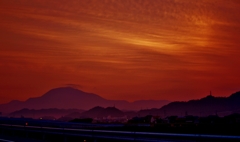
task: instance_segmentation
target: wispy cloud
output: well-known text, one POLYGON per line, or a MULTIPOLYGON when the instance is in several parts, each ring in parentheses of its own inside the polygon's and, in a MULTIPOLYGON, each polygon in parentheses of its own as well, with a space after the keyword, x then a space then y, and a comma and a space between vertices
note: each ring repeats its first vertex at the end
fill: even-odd
MULTIPOLYGON (((128 100, 135 100, 136 96, 146 98, 146 93, 151 91, 150 99, 189 99, 187 95, 183 97, 172 89, 181 90, 182 94, 196 93, 196 97, 212 88, 224 92, 236 91, 225 89, 216 89, 225 85, 235 89, 239 83, 238 73, 240 69, 237 65, 240 63, 239 55, 240 35, 239 29, 240 21, 239 11, 240 3, 236 0, 227 1, 223 0, 157 0, 151 1, 127 0, 123 1, 119 0, 92 0, 70 1, 65 0, 51 1, 14 0, 12 1, 1 1, 0 8, 0 47, 0 77, 4 79, 0 85, 3 91, 0 96, 7 94, 9 90, 5 83, 22 89, 30 82, 45 89, 72 82, 83 85, 85 89, 102 95, 106 98, 124 98, 123 94, 133 94, 128 100), (20 79, 15 82, 15 78, 20 79)), ((25 90, 26 97, 14 96, 20 98, 28 98, 31 94, 25 90)), ((36 88, 36 92, 41 90, 40 88, 36 88)))

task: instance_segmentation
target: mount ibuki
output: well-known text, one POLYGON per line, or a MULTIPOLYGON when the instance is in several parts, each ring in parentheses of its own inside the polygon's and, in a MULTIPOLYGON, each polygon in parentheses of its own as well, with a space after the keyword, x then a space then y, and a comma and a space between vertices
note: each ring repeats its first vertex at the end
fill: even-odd
POLYGON ((67 109, 80 109, 87 110, 96 106, 107 107, 111 106, 115 106, 120 109, 125 110, 139 110, 142 108, 159 108, 166 104, 170 103, 170 101, 164 100, 141 100, 133 102, 129 102, 124 100, 108 100, 101 97, 95 94, 91 93, 84 92, 80 90, 74 88, 68 87, 62 87, 60 88, 56 88, 49 91, 43 95, 39 97, 33 98, 29 98, 28 100, 24 101, 19 101, 15 100, 5 104, 1 104, 0 107, 0 111, 4 113, 8 113, 25 108, 32 109, 46 109, 50 108, 67 109))

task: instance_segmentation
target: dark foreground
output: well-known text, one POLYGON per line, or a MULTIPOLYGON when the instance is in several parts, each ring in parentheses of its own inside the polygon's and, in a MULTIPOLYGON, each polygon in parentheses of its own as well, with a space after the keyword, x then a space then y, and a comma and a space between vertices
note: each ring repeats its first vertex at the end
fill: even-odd
POLYGON ((223 134, 205 133, 199 130, 198 131, 202 133, 195 133, 194 129, 190 127, 178 128, 174 127, 174 128, 163 126, 153 127, 149 124, 139 125, 134 125, 114 124, 96 124, 74 123, 65 122, 49 121, 38 120, 28 119, 4 118, 0 118, 0 141, 11 142, 29 142, 33 141, 40 142, 46 141, 47 142, 85 142, 108 142, 112 141, 119 142, 125 141, 126 142, 136 141, 143 142, 179 142, 184 141, 191 142, 195 141, 200 142, 212 142, 227 141, 225 142, 234 141, 240 141, 240 135, 223 134), (186 130, 192 130, 192 133, 186 130), (166 131, 163 131, 165 127, 166 131))

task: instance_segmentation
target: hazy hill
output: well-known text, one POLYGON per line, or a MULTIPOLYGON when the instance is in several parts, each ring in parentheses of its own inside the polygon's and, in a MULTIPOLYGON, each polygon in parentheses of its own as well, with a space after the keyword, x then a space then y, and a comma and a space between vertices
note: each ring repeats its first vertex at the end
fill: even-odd
POLYGON ((25 108, 32 109, 46 109, 50 108, 67 109, 74 109, 72 108, 87 110, 96 106, 107 107, 111 106, 115 106, 120 109, 131 110, 139 110, 142 108, 159 108, 164 105, 169 103, 169 101, 163 100, 149 100, 137 101, 132 103, 122 100, 108 100, 101 97, 95 94, 91 93, 84 92, 80 90, 74 88, 68 87, 62 87, 60 88, 56 88, 49 91, 43 95, 39 97, 33 98, 31 98, 25 101, 19 101, 15 100, 10 102, 10 103, 0 105, 0 111, 4 113, 8 113, 25 108))
POLYGON ((228 115, 232 113, 239 112, 240 110, 240 92, 237 92, 228 97, 215 97, 210 95, 201 99, 197 100, 192 100, 185 102, 172 102, 164 106, 159 109, 155 109, 143 110, 139 111, 138 113, 142 115, 151 114, 158 115, 163 117, 173 115, 183 116, 187 115, 191 115, 204 116, 213 115, 218 114, 216 115, 223 116, 228 115))
POLYGON ((81 117, 86 118, 93 118, 98 117, 98 116, 105 108, 99 106, 95 106, 97 107, 92 108, 87 111, 83 112, 81 115, 81 117))
POLYGON ((121 117, 125 116, 124 112, 123 112, 118 109, 114 107, 108 107, 106 108, 99 113, 98 117, 109 117, 107 116, 116 117, 121 117))
POLYGON ((160 114, 160 109, 158 108, 159 109, 155 108, 151 108, 153 109, 144 109, 137 112, 137 116, 143 117, 149 115, 151 115, 160 116, 158 115, 162 116, 162 114, 160 114))
POLYGON ((94 118, 98 117, 99 118, 111 116, 112 117, 121 117, 125 116, 124 112, 123 112, 120 110, 114 107, 109 107, 105 108, 97 106, 98 107, 95 107, 89 110, 82 113, 81 116, 83 118, 94 118))
POLYGON ((77 112, 73 112, 69 114, 68 114, 62 117, 73 118, 73 119, 76 118, 80 118, 82 114, 83 113, 77 112))
POLYGON ((34 118, 41 118, 47 116, 51 117, 58 118, 62 116, 64 116, 71 113, 82 113, 83 111, 84 110, 74 109, 58 109, 54 108, 48 109, 39 109, 41 110, 30 109, 24 108, 26 109, 20 109, 22 110, 15 111, 9 114, 10 117, 17 117, 34 118))

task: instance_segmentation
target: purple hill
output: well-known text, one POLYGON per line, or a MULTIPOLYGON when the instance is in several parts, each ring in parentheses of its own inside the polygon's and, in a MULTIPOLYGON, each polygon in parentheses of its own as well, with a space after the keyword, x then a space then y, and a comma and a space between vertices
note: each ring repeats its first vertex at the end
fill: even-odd
POLYGON ((107 107, 111 106, 115 106, 120 109, 123 110, 139 110, 142 108, 140 107, 149 108, 159 108, 169 103, 169 101, 163 100, 146 100, 138 101, 130 103, 130 102, 123 100, 108 100, 101 97, 95 94, 91 93, 84 92, 80 90, 74 88, 68 87, 62 87, 60 88, 56 88, 49 91, 43 95, 39 97, 31 98, 25 101, 17 101, 17 100, 9 102, 9 103, 0 105, 0 111, 4 113, 8 113, 25 108, 32 109, 46 109, 50 108, 65 109, 80 109, 87 110, 96 106, 107 107))

